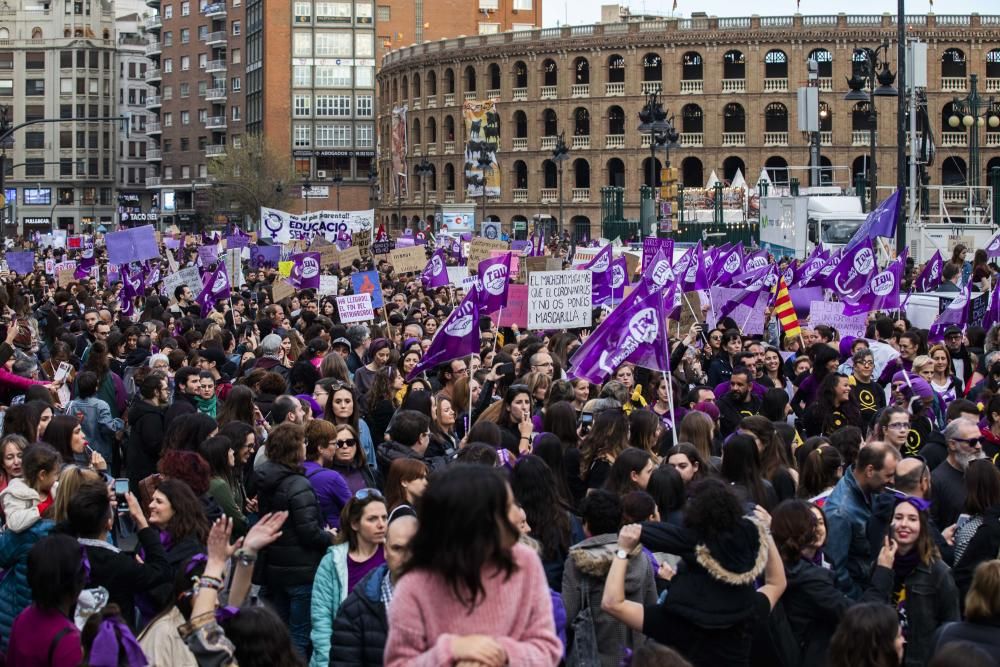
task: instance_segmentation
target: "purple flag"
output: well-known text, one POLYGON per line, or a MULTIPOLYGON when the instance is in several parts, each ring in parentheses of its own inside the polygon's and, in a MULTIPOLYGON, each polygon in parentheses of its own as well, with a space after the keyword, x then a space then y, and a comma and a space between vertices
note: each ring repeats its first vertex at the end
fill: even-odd
POLYGON ((145 286, 144 279, 141 268, 125 265, 120 266, 120 274, 123 285, 123 290, 129 298, 145 295, 145 286))
POLYGON ((677 275, 681 276, 683 291, 688 291, 705 290, 709 289, 710 283, 704 261, 704 253, 700 240, 694 249, 690 250, 690 260, 685 268, 684 272, 676 271, 677 275))
POLYGON ((609 244, 602 247, 596 255, 587 263, 580 268, 589 270, 595 273, 603 273, 608 271, 613 257, 612 250, 612 246, 609 244))
POLYGON ((839 262, 824 282, 824 287, 831 290, 843 300, 852 303, 856 302, 857 298, 877 269, 876 256, 870 241, 866 240, 844 252, 839 262))
POLYGON ((255 245, 251 248, 250 259, 250 265, 255 268, 259 269, 266 268, 277 268, 281 255, 281 247, 274 245, 255 245))
POLYGON ((545 240, 545 228, 537 225, 529 240, 528 252, 527 256, 544 256, 545 240))
POLYGON ((473 288, 451 313, 436 333, 426 353, 421 360, 411 371, 406 378, 407 383, 424 371, 433 369, 439 365, 470 354, 478 354, 480 349, 479 320, 479 296, 473 288))
POLYGON ((483 291, 480 296, 480 312, 484 314, 492 313, 507 305, 512 253, 507 252, 499 257, 483 260, 478 264, 478 275, 481 281, 483 291))
POLYGON ((919 292, 928 292, 936 290, 939 285, 943 282, 943 271, 944 263, 940 251, 935 251, 935 253, 922 268, 921 272, 913 283, 913 290, 919 292))
POLYGON ((845 247, 845 252, 849 251, 859 244, 865 241, 872 242, 877 237, 891 238, 895 236, 896 227, 901 205, 900 191, 896 190, 893 194, 884 200, 872 211, 868 215, 865 221, 858 229, 845 247))
POLYGON ((571 358, 571 377, 584 378, 593 383, 600 384, 621 364, 628 361, 649 369, 669 372, 669 357, 666 346, 668 327, 667 315, 672 306, 674 289, 652 291, 638 299, 640 290, 633 291, 593 332, 571 358))
POLYGON ((986 247, 986 252, 988 257, 1000 257, 1000 233, 998 233, 990 242, 986 247))
POLYGON ((158 262, 155 266, 148 261, 143 263, 143 275, 146 284, 153 285, 161 280, 161 266, 158 262))
POLYGON ((74 272, 74 278, 77 280, 83 280, 89 277, 93 268, 96 266, 96 258, 93 257, 93 251, 84 251, 80 259, 74 272), (89 257, 87 256, 89 252, 89 257))
POLYGON ((612 252, 612 246, 609 244, 602 247, 592 259, 580 268, 580 270, 589 270, 592 274, 592 304, 597 305, 603 305, 608 303, 612 296, 612 277, 610 269, 613 257, 612 252))
POLYGON ((744 264, 742 245, 737 244, 736 246, 718 255, 713 265, 713 270, 712 283, 718 286, 728 286, 731 284, 733 277, 741 273, 744 264))
POLYGON ((438 249, 432 255, 421 275, 421 282, 425 288, 432 288, 445 287, 450 284, 443 249, 438 249))
POLYGON ((717 320, 727 316, 740 305, 754 306, 760 294, 769 290, 777 282, 777 265, 771 264, 754 271, 735 276, 730 285, 741 288, 743 291, 730 300, 720 305, 717 310, 717 320))
POLYGON ((659 250, 662 250, 664 256, 673 264, 674 240, 670 238, 647 237, 643 239, 642 261, 639 272, 644 273, 659 250))
POLYGON ((1000 323, 1000 292, 1000 283, 999 281, 989 297, 990 301, 982 323, 983 328, 988 331, 993 326, 1000 323))
POLYGON ((857 304, 846 303, 844 308, 843 315, 848 316, 881 310, 894 310, 900 308, 900 295, 905 257, 905 253, 890 263, 886 269, 870 277, 857 300, 857 304))
POLYGON ((966 285, 939 315, 930 328, 928 338, 929 343, 938 343, 944 341, 944 331, 951 326, 956 326, 964 331, 968 320, 968 308, 970 297, 970 285, 966 285))
POLYGON ((231 295, 231 287, 225 264, 224 262, 218 262, 215 270, 202 276, 203 286, 201 291, 196 298, 196 302, 201 306, 201 317, 206 317, 219 300, 228 299, 231 295))
POLYGON ((625 286, 630 285, 627 262, 623 255, 613 260, 610 273, 611 277, 610 285, 611 289, 611 304, 615 303, 615 299, 620 302, 623 298, 625 286))
POLYGON ((299 289, 318 289, 320 284, 320 253, 316 252, 306 252, 293 255, 292 260, 294 264, 288 281, 299 289))
POLYGON ((743 271, 748 272, 758 270, 769 263, 769 257, 767 251, 763 250, 747 255, 743 265, 743 271))

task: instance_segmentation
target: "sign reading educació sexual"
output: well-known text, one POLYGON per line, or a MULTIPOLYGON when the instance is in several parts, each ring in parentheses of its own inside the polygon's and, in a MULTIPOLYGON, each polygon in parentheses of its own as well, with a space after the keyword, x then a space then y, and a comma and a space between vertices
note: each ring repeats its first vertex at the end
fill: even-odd
POLYGON ((274 243, 285 243, 297 240, 309 240, 316 236, 323 236, 331 244, 339 240, 350 240, 353 233, 365 231, 371 234, 374 227, 374 210, 352 211, 335 211, 323 210, 301 215, 291 213, 277 209, 261 207, 261 216, 260 237, 270 240, 274 243))
POLYGON ((537 271, 528 273, 527 329, 532 330, 590 327, 592 322, 592 275, 590 271, 569 270, 567 271, 537 271))

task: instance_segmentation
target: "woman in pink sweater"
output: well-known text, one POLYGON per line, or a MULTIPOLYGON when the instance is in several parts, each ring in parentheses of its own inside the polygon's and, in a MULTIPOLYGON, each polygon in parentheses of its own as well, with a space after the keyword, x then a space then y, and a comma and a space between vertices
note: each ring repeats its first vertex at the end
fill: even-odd
POLYGON ((455 465, 433 480, 423 497, 419 512, 420 528, 411 544, 411 556, 393 593, 388 611, 389 631, 384 655, 386 667, 458 665, 501 667, 505 665, 549 667, 559 664, 563 649, 555 631, 550 597, 541 561, 533 550, 517 543, 519 534, 514 522, 518 510, 508 483, 492 468, 470 465, 455 465))

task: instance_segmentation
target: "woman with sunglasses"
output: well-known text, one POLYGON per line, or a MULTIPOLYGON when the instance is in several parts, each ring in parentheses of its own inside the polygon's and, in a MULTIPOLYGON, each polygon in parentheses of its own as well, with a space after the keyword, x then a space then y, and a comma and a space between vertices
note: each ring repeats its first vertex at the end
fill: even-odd
POLYGON ((368 424, 360 417, 357 395, 353 387, 348 383, 341 383, 335 382, 329 385, 329 394, 324 412, 324 419, 338 426, 349 425, 355 432, 355 438, 361 446, 367 464, 377 471, 377 464, 374 445, 368 424))
POLYGON ((382 488, 382 478, 378 471, 369 464, 364 450, 359 444, 358 431, 348 424, 335 425, 335 436, 333 440, 335 447, 333 458, 328 467, 343 477, 352 493, 364 488, 382 488))
POLYGON ((334 545, 330 547, 320 563, 313 582, 311 609, 311 637, 313 649, 310 667, 326 667, 330 664, 329 656, 334 618, 348 594, 363 577, 386 561, 383 550, 387 525, 387 510, 385 500, 380 491, 373 488, 364 488, 355 492, 342 511, 340 532, 334 545))

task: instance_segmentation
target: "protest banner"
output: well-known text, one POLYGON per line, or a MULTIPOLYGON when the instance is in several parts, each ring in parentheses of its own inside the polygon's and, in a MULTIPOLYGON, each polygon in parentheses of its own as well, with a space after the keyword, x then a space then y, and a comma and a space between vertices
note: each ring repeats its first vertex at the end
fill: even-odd
POLYGON ((455 287, 462 287, 465 280, 470 277, 467 268, 462 266, 448 266, 446 268, 450 284, 455 287))
POLYGON ((422 272, 426 264, 427 260, 426 254, 423 246, 413 246, 409 247, 397 248, 391 251, 390 256, 390 261, 396 275, 422 272))
POLYGON ((532 272, 528 274, 527 329, 532 330, 590 327, 592 322, 592 273, 588 271, 569 270, 559 271, 532 272))
POLYGON ((646 269, 656 255, 658 250, 662 249, 668 261, 673 263, 674 259, 673 257, 674 241, 672 238, 663 238, 646 236, 643 240, 641 272, 645 273, 646 269))
POLYGON ((371 294, 366 292, 344 296, 338 296, 336 299, 341 322, 345 324, 370 321, 374 320, 374 315, 371 294))
POLYGON ((354 211, 339 211, 323 210, 299 215, 273 208, 261 207, 260 237, 269 239, 275 243, 285 243, 297 240, 309 240, 316 236, 322 236, 332 243, 337 241, 340 236, 346 234, 367 233, 370 240, 374 225, 374 210, 354 211))
POLYGON ((864 337, 867 323, 867 314, 863 313, 852 316, 845 316, 843 312, 845 304, 841 302, 815 301, 810 304, 809 326, 813 327, 822 324, 832 327, 842 336, 864 337))
POLYGON ((354 294, 367 293, 371 295, 371 301, 374 308, 383 308, 383 296, 378 271, 368 271, 352 274, 351 277, 352 286, 354 294))
POLYGON ((331 295, 336 294, 339 290, 339 280, 337 276, 331 275, 320 275, 320 285, 317 292, 318 295, 331 295))
POLYGON ((226 251, 225 260, 226 272, 232 286, 239 287, 246 283, 242 268, 242 248, 234 248, 226 251))
POLYGON ((133 228, 107 234, 105 240, 109 263, 119 265, 135 261, 140 261, 159 257, 159 251, 152 225, 133 228))
POLYGON ((35 253, 31 251, 8 251, 5 256, 10 271, 23 275, 30 273, 34 270, 35 253))
POLYGON ((350 246, 339 252, 339 267, 347 267, 352 266, 354 261, 360 261, 362 258, 360 250, 354 246, 350 246))
POLYGON ((527 308, 528 300, 528 285, 524 284, 511 284, 508 289, 508 305, 500 311, 500 316, 498 324, 499 327, 510 327, 515 325, 522 328, 526 328, 528 320, 528 312, 527 308))
POLYGON ((273 283, 272 288, 272 301, 276 302, 288 297, 294 296, 297 291, 295 287, 290 284, 285 280, 278 280, 273 283))
POLYGON ((509 243, 502 241, 485 239, 476 237, 470 243, 468 253, 467 271, 474 274, 478 269, 479 263, 484 260, 491 258, 491 251, 496 250, 508 251, 509 247, 509 243))

